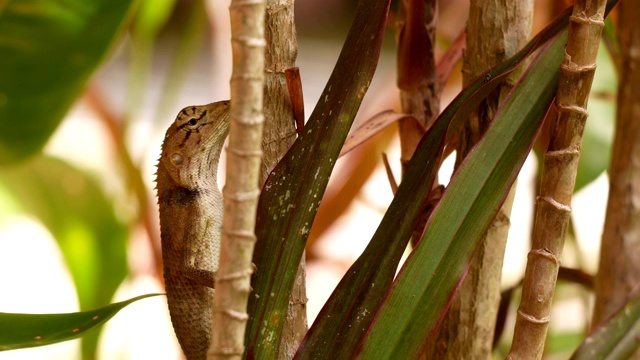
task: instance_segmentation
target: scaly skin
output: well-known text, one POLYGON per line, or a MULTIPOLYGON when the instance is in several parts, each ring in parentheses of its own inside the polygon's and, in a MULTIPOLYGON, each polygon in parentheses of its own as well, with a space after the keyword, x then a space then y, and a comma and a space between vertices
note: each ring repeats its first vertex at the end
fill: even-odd
POLYGON ((176 335, 188 360, 205 359, 211 338, 214 274, 218 267, 220 236, 223 212, 223 200, 216 180, 218 163, 222 147, 229 130, 229 101, 223 101, 201 106, 190 106, 182 110, 167 131, 162 148, 162 154, 158 165, 157 180, 165 286, 171 318, 176 335))

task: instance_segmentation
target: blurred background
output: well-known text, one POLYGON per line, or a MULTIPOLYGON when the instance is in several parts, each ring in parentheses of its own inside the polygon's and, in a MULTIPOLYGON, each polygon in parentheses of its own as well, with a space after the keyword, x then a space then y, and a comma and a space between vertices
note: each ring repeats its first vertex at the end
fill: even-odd
MULTIPOLYGON (((3 164, 0 170, 0 312, 48 313, 94 308, 142 294, 163 292, 159 269, 159 229, 153 177, 164 133, 180 109, 188 105, 203 104, 228 98, 231 67, 228 0, 143 0, 127 13, 125 25, 101 60, 42 150, 25 161, 3 164)), ((400 179, 399 146, 396 127, 392 126, 338 161, 306 246, 308 313, 310 324, 337 283, 371 238, 393 195, 382 161, 382 152, 387 154, 396 179, 400 179)), ((611 58, 602 46, 592 93, 576 194, 573 200, 573 223, 561 263, 592 275, 596 273, 607 192, 606 172, 612 135, 617 81, 611 58)), ((297 64, 301 72, 306 113, 310 114, 333 68, 347 32, 357 2, 353 0, 297 0, 295 6, 299 50, 297 64)), ((100 359, 177 359, 181 356, 169 320, 164 296, 133 303, 108 322, 94 342, 100 359)), ((519 178, 503 272, 503 288, 516 287, 523 275, 530 238, 538 165, 535 153, 528 159, 519 178)), ((563 359, 584 337, 593 302, 586 288, 562 282, 556 294, 549 346, 550 352, 563 359)), ((376 76, 362 104, 354 127, 382 110, 399 110, 395 73, 395 30, 392 12, 376 76)), ((468 4, 465 0, 440 1, 436 57, 441 57, 465 26, 468 4)), ((0 353, 0 359, 74 359, 83 357, 78 339, 57 345, 0 353)), ((564 1, 536 0, 533 35, 570 3, 564 1)), ((462 89, 459 64, 444 89, 441 109, 462 89)), ((503 357, 510 341, 514 317, 509 316, 496 357, 503 357)), ((453 168, 454 154, 443 165, 439 182, 446 184, 453 168)), ((47 71, 56 71, 47 59, 38 59, 47 71)), ((224 184, 224 158, 219 173, 219 186, 224 184)))

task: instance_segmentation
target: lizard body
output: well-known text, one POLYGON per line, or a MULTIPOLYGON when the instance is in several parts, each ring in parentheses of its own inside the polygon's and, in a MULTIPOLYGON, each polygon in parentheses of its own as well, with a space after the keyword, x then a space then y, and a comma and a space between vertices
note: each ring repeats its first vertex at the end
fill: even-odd
POLYGON ((211 338, 214 276, 218 266, 220 237, 223 213, 223 200, 216 180, 218 163, 223 144, 229 130, 229 101, 224 101, 201 106, 191 106, 183 109, 166 132, 157 173, 157 187, 159 203, 164 278, 170 314, 175 333, 188 360, 205 359, 211 338))

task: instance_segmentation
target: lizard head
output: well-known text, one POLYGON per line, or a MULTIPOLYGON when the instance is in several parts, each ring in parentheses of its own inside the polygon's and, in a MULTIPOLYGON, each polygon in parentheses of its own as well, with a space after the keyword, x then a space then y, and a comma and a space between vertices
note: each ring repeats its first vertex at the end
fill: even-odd
POLYGON ((165 168, 173 180, 181 186, 190 189, 194 189, 208 185, 202 182, 215 181, 220 153, 225 139, 229 130, 229 101, 222 101, 206 105, 186 107, 180 111, 175 121, 167 130, 163 144, 160 165, 165 168))

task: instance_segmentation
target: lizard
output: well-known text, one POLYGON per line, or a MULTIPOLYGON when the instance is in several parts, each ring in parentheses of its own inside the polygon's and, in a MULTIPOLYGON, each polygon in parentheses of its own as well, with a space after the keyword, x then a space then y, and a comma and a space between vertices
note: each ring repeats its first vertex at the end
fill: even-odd
POLYGON ((205 359, 210 342, 213 306, 214 278, 218 265, 223 209, 223 199, 217 184, 217 171, 219 159, 224 141, 229 131, 229 100, 200 106, 190 106, 182 109, 166 132, 157 169, 156 185, 159 206, 164 279, 170 316, 176 335, 188 360, 205 359))

